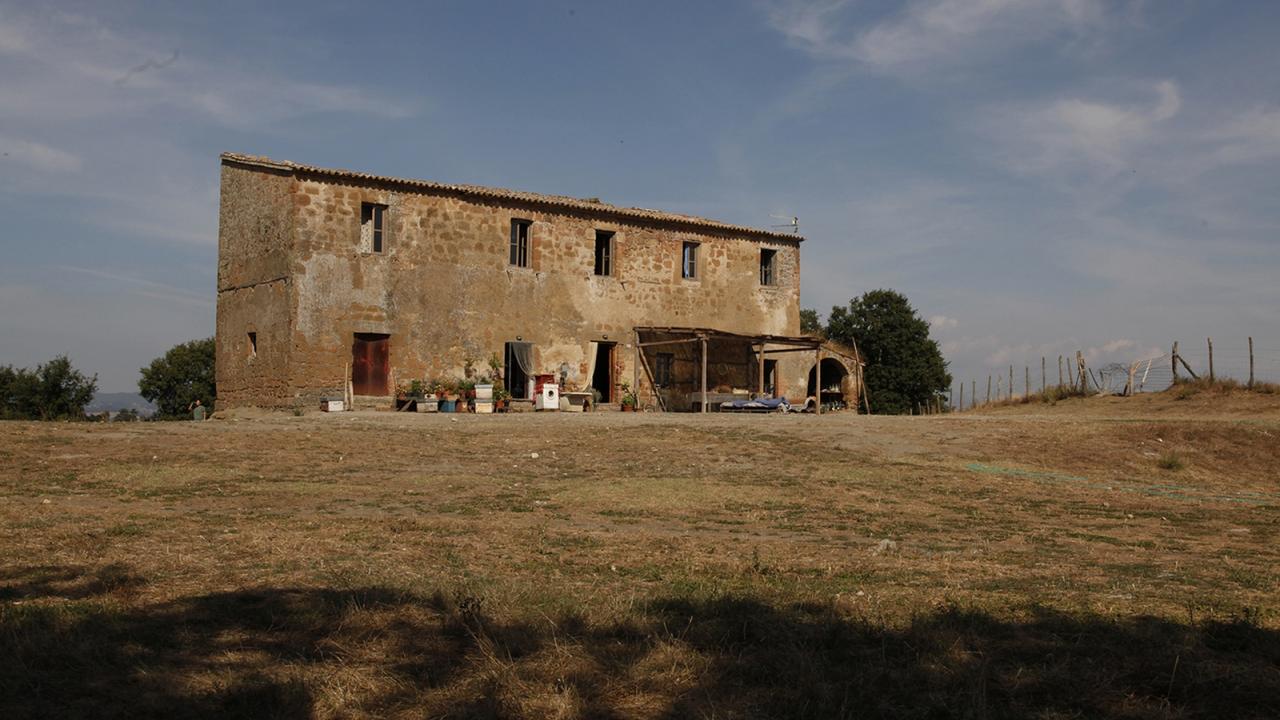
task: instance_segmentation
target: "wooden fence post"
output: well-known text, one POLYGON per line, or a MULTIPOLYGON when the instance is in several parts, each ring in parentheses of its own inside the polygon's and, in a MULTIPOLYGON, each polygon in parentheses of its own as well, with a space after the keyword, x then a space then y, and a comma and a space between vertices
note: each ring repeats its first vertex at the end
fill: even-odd
POLYGON ((1046 366, 1046 358, 1042 355, 1042 382, 1041 393, 1044 394, 1047 389, 1046 366))
MULTIPOLYGON (((707 413, 707 381, 708 377, 707 372, 707 338, 703 336, 700 343, 701 367, 701 413, 707 413)), ((820 399, 821 386, 820 385, 820 358, 816 370, 818 386, 817 391, 820 399)))
POLYGON ((991 400, 991 392, 992 378, 989 373, 987 385, 986 399, 985 404, 990 404, 991 400))
MULTIPOLYGON (((959 410, 962 412, 964 404, 964 392, 963 382, 961 381, 959 388, 959 410)), ((955 411, 954 407, 952 411, 955 411)))
POLYGON ((1024 379, 1024 400, 1029 400, 1030 396, 1030 381, 1029 366, 1024 366, 1024 370, 1025 374, 1024 379))
POLYGON ((973 379, 971 387, 971 408, 976 408, 976 380, 973 379))
POLYGON ((1174 341, 1171 352, 1171 366, 1173 382, 1175 385, 1178 381, 1178 342, 1174 341))
POLYGON ((1064 383, 1063 364, 1063 356, 1059 354, 1058 360, 1059 380, 1058 385, 1060 389, 1064 383))
POLYGON ((1253 390, 1254 382, 1254 353, 1252 336, 1248 337, 1249 357, 1249 375, 1248 388, 1253 390))
POLYGON ((1209 379, 1210 383, 1213 383, 1215 378, 1213 355, 1213 347, 1211 338, 1207 338, 1208 350, 1209 379))
POLYGON ((1013 397, 1012 393, 1013 385, 1013 365, 1009 365, 1009 382, 1006 391, 1006 401, 1012 402, 1013 397))

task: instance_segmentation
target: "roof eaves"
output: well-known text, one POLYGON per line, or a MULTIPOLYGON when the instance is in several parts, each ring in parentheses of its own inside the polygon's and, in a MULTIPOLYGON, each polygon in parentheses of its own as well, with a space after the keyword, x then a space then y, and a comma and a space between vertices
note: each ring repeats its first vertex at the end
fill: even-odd
POLYGON ((700 227, 722 232, 737 233, 797 243, 804 241, 803 236, 722 222, 699 217, 639 208, 628 208, 595 201, 582 200, 565 196, 550 195, 481 186, 443 183, 423 180, 400 178, 340 169, 327 168, 271 159, 266 157, 224 152, 221 156, 222 161, 271 169, 368 182, 388 183, 416 189, 454 193, 483 198, 540 204, 563 208, 613 215, 619 217, 700 227))

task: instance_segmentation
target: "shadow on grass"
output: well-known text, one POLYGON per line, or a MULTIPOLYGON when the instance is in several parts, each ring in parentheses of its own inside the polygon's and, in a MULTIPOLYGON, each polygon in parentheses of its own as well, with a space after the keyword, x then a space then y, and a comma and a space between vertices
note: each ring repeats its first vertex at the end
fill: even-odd
POLYGON ((1245 620, 1186 624, 1145 617, 1117 620, 1032 609, 1018 622, 956 607, 939 608, 898 629, 844 616, 828 605, 773 605, 742 597, 658 599, 617 620, 593 623, 574 615, 517 620, 489 617, 480 599, 416 595, 377 587, 348 590, 269 588, 203 595, 160 604, 134 605, 94 573, 78 584, 75 571, 44 567, 0 575, 0 717, 255 717, 300 718, 349 715, 461 717, 682 717, 1263 718, 1280 717, 1280 634, 1245 620), (66 591, 93 587, 104 591, 100 597, 66 591))

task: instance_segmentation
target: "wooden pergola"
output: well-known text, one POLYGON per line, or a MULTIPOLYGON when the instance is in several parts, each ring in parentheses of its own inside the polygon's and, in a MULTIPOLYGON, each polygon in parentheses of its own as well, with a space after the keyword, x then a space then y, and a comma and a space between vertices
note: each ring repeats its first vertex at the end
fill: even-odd
POLYGON ((791 336, 760 334, 756 335, 730 332, 711 328, 639 326, 633 328, 636 359, 634 366, 635 388, 639 388, 640 381, 639 374, 642 367, 652 386, 654 378, 643 349, 658 346, 698 343, 700 351, 701 377, 700 381, 701 413, 708 412, 707 389, 708 340, 722 340, 739 341, 749 346, 758 363, 756 376, 758 394, 764 395, 766 356, 794 352, 813 352, 815 357, 816 389, 818 400, 815 404, 815 414, 821 414, 821 367, 824 354, 838 356, 850 361, 856 370, 862 365, 855 346, 853 354, 842 350, 822 338, 814 336, 791 336), (641 341, 642 333, 675 336, 672 340, 641 341))

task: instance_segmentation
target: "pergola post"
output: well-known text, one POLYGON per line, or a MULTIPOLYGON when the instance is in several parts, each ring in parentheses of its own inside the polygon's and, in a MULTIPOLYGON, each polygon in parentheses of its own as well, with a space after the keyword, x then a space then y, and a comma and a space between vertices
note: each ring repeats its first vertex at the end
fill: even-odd
POLYGON ((633 341, 634 347, 633 370, 633 382, 632 391, 639 399, 640 389, 640 356, 641 350, 638 330, 633 329, 633 341))
POLYGON ((815 404, 815 414, 820 415, 822 412, 821 398, 822 384, 821 361, 821 347, 815 350, 815 391, 816 395, 815 404))
POLYGON ((707 402, 707 350, 708 344, 705 335, 701 337, 701 413, 708 413, 707 402))

